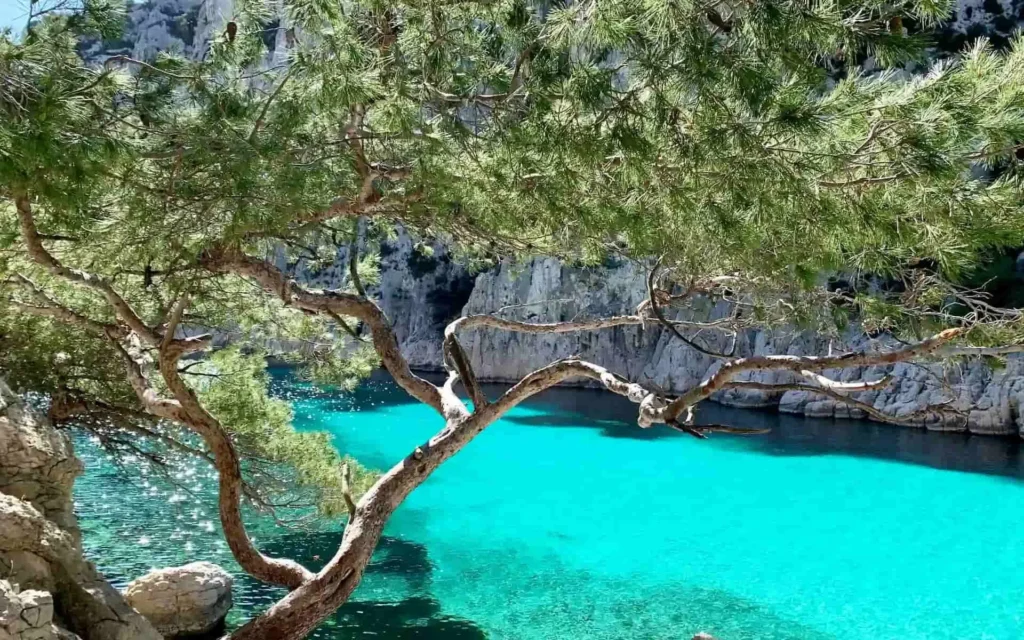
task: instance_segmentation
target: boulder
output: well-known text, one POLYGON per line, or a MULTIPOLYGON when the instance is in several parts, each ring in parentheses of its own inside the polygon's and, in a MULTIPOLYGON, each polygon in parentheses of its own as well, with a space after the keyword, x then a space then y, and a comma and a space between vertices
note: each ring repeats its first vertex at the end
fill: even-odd
POLYGON ((211 633, 222 627, 226 615, 232 605, 232 576, 222 568, 209 562, 194 562, 184 566, 155 570, 131 582, 125 591, 125 597, 129 604, 151 622, 160 633, 169 638, 199 636, 211 633))
POLYGON ((50 593, 38 590, 29 590, 21 591, 7 580, 0 580, 0 640, 64 640, 79 637, 72 634, 63 634, 54 623, 54 602, 50 593))

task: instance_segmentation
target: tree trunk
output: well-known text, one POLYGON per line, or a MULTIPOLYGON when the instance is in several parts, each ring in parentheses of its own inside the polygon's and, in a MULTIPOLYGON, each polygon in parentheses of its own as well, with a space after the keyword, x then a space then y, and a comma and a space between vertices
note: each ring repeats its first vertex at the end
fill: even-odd
POLYGON ((484 412, 449 421, 444 429, 389 470, 360 500, 355 515, 346 527, 342 542, 334 558, 310 581, 296 589, 231 635, 231 640, 298 640, 305 637, 346 602, 359 583, 387 522, 395 510, 434 470, 460 450, 487 426, 496 420, 500 413, 495 411, 484 412))

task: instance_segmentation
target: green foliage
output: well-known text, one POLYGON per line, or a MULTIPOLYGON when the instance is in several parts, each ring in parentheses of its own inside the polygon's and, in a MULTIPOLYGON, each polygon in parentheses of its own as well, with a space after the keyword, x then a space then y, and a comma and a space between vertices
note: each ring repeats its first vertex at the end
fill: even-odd
POLYGON ((318 497, 317 504, 325 515, 335 515, 347 512, 342 496, 341 472, 343 463, 349 464, 352 472, 352 492, 356 501, 375 481, 379 475, 364 468, 350 458, 342 459, 331 444, 329 434, 322 432, 298 431, 293 428, 291 408, 287 401, 271 398, 268 394, 269 379, 265 367, 265 357, 261 354, 243 355, 238 348, 227 348, 213 353, 196 373, 201 374, 194 386, 205 407, 223 424, 246 457, 260 462, 281 465, 289 471, 288 479, 293 483, 292 490, 313 490, 318 497))
POLYGON ((294 359, 300 363, 299 374, 305 379, 319 385, 333 387, 345 391, 351 391, 380 365, 380 359, 370 343, 361 343, 355 346, 346 346, 343 340, 335 340, 322 347, 313 350, 307 354, 295 354, 294 359))

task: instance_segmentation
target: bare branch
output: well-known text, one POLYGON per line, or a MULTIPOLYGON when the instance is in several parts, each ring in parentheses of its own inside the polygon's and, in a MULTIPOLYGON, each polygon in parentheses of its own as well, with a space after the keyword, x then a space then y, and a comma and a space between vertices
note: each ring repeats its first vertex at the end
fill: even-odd
POLYGON ((357 507, 352 495, 351 488, 351 468, 348 462, 344 462, 341 472, 341 487, 342 495, 346 505, 349 515, 350 521, 354 519, 356 515, 356 511, 357 507))
POLYGON ((621 395, 640 406, 640 425, 646 427, 654 424, 657 411, 667 405, 667 400, 639 384, 630 382, 599 365, 573 358, 555 362, 529 374, 508 390, 497 400, 477 413, 491 420, 495 420, 514 407, 535 394, 569 379, 579 377, 587 378, 600 383, 611 392, 621 395))
POLYGON ((106 336, 124 364, 129 382, 146 412, 158 417, 187 424, 186 418, 178 402, 162 398, 159 394, 151 385, 143 372, 143 368, 140 362, 145 357, 141 355, 134 355, 121 343, 120 336, 112 331, 108 331, 106 336))
POLYGON ((362 229, 365 228, 365 218, 361 215, 356 223, 351 241, 349 245, 348 256, 348 264, 350 277, 353 287, 360 296, 366 297, 366 292, 362 284, 358 271, 359 250, 360 236, 362 229))
POLYGON ((470 362, 457 338, 456 333, 459 321, 455 321, 446 328, 442 346, 446 358, 450 360, 453 367, 458 372, 458 376, 461 380, 474 405, 474 412, 488 404, 488 400, 478 382, 470 362))
POLYGON ((677 338, 689 347, 705 355, 715 358, 726 358, 734 355, 737 342, 737 335, 734 331, 729 351, 725 353, 714 352, 705 348, 683 335, 672 322, 668 321, 659 307, 659 291, 654 287, 661 262, 660 258, 648 275, 647 284, 649 307, 652 312, 661 325, 665 327, 677 338))
POLYGON ((327 310, 326 314, 340 326, 350 337, 359 342, 366 342, 348 323, 342 316, 332 310, 327 310))
POLYGON ((21 274, 14 274, 13 279, 37 301, 38 305, 31 305, 15 300, 10 301, 14 306, 28 313, 53 318, 69 324, 79 326, 95 334, 102 336, 109 330, 119 331, 116 326, 99 322, 74 311, 57 301, 35 284, 32 280, 21 274))
POLYGON ((290 65, 275 89, 268 97, 260 111, 260 112, 247 139, 250 144, 254 142, 259 131, 263 125, 267 113, 272 103, 278 96, 284 88, 296 68, 294 65, 290 65))
POLYGON ((879 389, 888 386, 892 379, 892 376, 887 375, 876 381, 842 382, 835 381, 827 377, 811 371, 804 370, 799 372, 801 376, 823 387, 839 391, 863 391, 879 389))
POLYGON ((964 329, 953 327, 918 343, 898 350, 886 352, 855 352, 831 356, 810 356, 768 355, 734 359, 723 364, 713 375, 672 402, 661 412, 660 421, 676 420, 683 411, 725 387, 734 377, 742 372, 760 370, 790 370, 799 375, 803 371, 818 371, 859 366, 871 366, 892 364, 920 357, 932 355, 949 342, 964 333, 964 329))
POLYGON ((386 316, 374 302, 361 296, 334 291, 313 291, 305 289, 272 264, 247 255, 237 250, 224 247, 214 247, 204 253, 201 259, 203 266, 211 271, 219 273, 231 273, 253 280, 266 291, 278 296, 285 305, 311 312, 320 313, 334 312, 338 314, 358 318, 369 327, 374 346, 383 364, 398 384, 411 395, 446 416, 453 411, 458 412, 458 408, 450 403, 446 404, 439 388, 414 374, 400 350, 397 340, 386 316))
POLYGON ((158 365, 164 382, 173 395, 180 413, 178 420, 193 429, 202 438, 213 455, 219 479, 218 504, 220 518, 225 537, 234 556, 247 573, 260 580, 294 589, 311 580, 313 574, 295 561, 268 557, 259 552, 248 535, 240 508, 240 503, 244 486, 238 454, 227 432, 218 420, 206 410, 193 391, 180 376, 177 365, 182 352, 174 347, 175 340, 160 350, 158 365))

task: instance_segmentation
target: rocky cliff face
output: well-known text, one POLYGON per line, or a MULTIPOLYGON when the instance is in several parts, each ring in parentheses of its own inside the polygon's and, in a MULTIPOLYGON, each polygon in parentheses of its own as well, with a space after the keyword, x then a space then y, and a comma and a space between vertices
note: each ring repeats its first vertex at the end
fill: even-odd
MULTIPOLYGON (((423 245, 418 243, 400 226, 396 238, 382 243, 380 253, 380 284, 367 289, 378 300, 392 322, 399 341, 412 366, 423 369, 436 369, 441 361, 441 338, 445 326, 460 314, 474 288, 474 277, 461 265, 453 259, 448 249, 438 241, 423 245)), ((300 280, 312 286, 327 289, 345 288, 348 281, 348 252, 343 247, 332 265, 323 270, 312 271, 302 262, 295 265, 284 265, 300 280)))
MULTIPOLYGON (((718 366, 716 360, 692 350, 658 326, 617 328, 579 334, 531 335, 484 329, 469 331, 462 342, 482 379, 511 382, 557 359, 574 355, 596 362, 632 380, 670 391, 680 391, 700 382, 718 366)), ((923 428, 990 434, 1024 434, 1024 418, 1020 411, 1024 397, 1024 358, 1015 355, 1004 369, 994 371, 981 360, 964 360, 946 365, 900 364, 889 368, 870 367, 825 373, 842 381, 874 380, 889 372, 894 382, 883 390, 860 393, 858 398, 888 413, 902 418, 930 405, 948 401, 968 414, 968 421, 952 416, 920 422, 923 428)), ((477 277, 464 313, 492 313, 506 307, 505 315, 526 321, 547 322, 632 313, 645 298, 645 273, 633 263, 621 263, 595 269, 571 268, 551 258, 536 258, 523 265, 504 264, 477 277)), ((382 300, 386 312, 401 326, 410 324, 432 329, 401 334, 401 345, 415 367, 437 369, 441 334, 436 318, 454 315, 455 309, 428 305, 394 308, 386 297, 382 300), (411 313, 432 318, 418 321, 407 316, 411 313)), ((864 418, 863 412, 820 396, 791 391, 779 394, 732 390, 715 395, 714 400, 732 406, 769 409, 818 417, 864 418)), ((737 355, 768 354, 812 355, 828 353, 830 342, 822 337, 793 330, 747 331, 738 340, 737 355)), ((704 321, 717 319, 730 313, 726 305, 699 301, 679 316, 704 321)), ((853 329, 833 349, 868 349, 883 346, 853 329)), ((793 382, 785 372, 754 372, 745 379, 768 383, 793 382)), ((416 283, 415 275, 394 264, 394 279, 416 283)), ((723 349, 728 345, 711 343, 714 348, 723 349)), ((440 277, 434 286, 446 282, 440 277)))
MULTIPOLYGON (((80 49, 86 58, 101 62, 110 56, 123 55, 139 60, 151 60, 161 53, 174 53, 200 60, 207 52, 212 41, 223 32, 226 23, 234 17, 234 0, 147 0, 143 2, 127 0, 127 18, 123 35, 117 40, 88 40, 81 43, 80 49)), ((266 21, 263 37, 270 57, 277 51, 283 49, 286 38, 280 19, 272 17, 266 21)))
MULTIPOLYGON (((126 55, 143 60, 152 59, 158 52, 173 51, 198 59, 205 54, 211 42, 234 16, 234 0, 148 0, 141 2, 126 0, 128 11, 127 29, 123 37, 115 41, 92 41, 83 43, 83 51, 94 59, 101 60, 111 55, 126 55)), ((951 18, 938 29, 936 48, 938 54, 956 52, 971 40, 983 36, 988 38, 997 46, 1005 46, 1014 32, 1024 24, 1024 0, 956 0, 951 18)), ((287 47, 287 29, 281 28, 284 21, 279 16, 267 19, 264 40, 271 56, 287 47)))
MULTIPOLYGON (((535 258, 521 265, 508 262, 474 276, 454 260, 442 243, 432 243, 422 252, 409 234, 400 229, 397 238, 381 246, 381 284, 371 290, 392 322, 404 354, 415 369, 438 371, 442 365, 441 340, 445 326, 459 314, 494 313, 504 309, 503 315, 525 321, 550 322, 633 313, 646 296, 645 271, 631 262, 611 262, 600 268, 572 268, 552 258, 535 258)), ((670 392, 680 392, 702 381, 719 365, 717 360, 694 351, 657 326, 626 327, 576 334, 531 335, 486 329, 470 330, 461 340, 482 380, 513 383, 527 374, 558 359, 575 355, 602 365, 625 377, 670 392)), ((1006 367, 995 371, 979 358, 943 365, 900 364, 889 368, 856 368, 825 373, 841 381, 876 380, 888 373, 894 381, 885 389, 857 394, 858 398, 889 414, 904 418, 926 407, 947 402, 967 415, 967 420, 953 414, 920 421, 922 428, 1000 435, 1024 434, 1024 356, 1011 356, 1006 367)), ((867 350, 885 346, 852 328, 838 344, 816 335, 793 330, 747 331, 737 338, 737 356, 774 354, 820 355, 832 350, 867 350)), ((796 391, 775 394, 743 390, 729 390, 715 395, 713 400, 730 406, 765 409, 816 417, 865 418, 863 412, 827 398, 796 391)), ((347 287, 347 250, 341 249, 333 266, 313 272, 303 264, 287 265, 299 280, 316 288, 335 289, 347 287)), ((729 315, 729 306, 698 300, 678 317, 706 322, 729 315)), ((798 382, 784 372, 754 372, 744 379, 766 383, 798 382)), ((711 348, 724 351, 729 345, 710 341, 711 348)))
POLYGON ((131 608, 82 555, 81 537, 73 511, 72 490, 74 479, 83 470, 66 437, 28 407, 0 380, 0 573, 0 638, 35 640, 82 638, 89 640, 158 640, 162 638, 150 624, 131 608))

